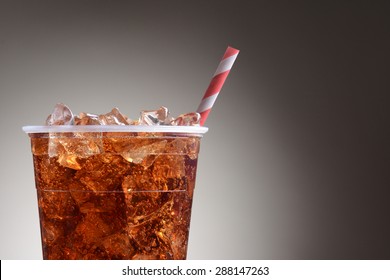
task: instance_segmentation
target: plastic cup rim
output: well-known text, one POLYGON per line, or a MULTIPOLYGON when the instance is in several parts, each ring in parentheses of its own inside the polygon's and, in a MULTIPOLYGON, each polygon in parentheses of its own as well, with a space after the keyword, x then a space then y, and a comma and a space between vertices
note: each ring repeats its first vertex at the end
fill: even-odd
POLYGON ((175 126, 157 125, 153 126, 143 125, 64 125, 42 126, 35 126, 32 125, 28 126, 23 126, 22 128, 24 132, 28 134, 35 133, 51 133, 74 132, 136 132, 167 133, 178 133, 201 134, 205 134, 208 130, 208 128, 203 126, 175 126))

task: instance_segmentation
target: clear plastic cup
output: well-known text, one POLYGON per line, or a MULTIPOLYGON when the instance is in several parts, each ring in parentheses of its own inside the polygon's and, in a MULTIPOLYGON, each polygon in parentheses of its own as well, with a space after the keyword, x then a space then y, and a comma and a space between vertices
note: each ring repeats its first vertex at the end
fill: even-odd
POLYGON ((91 126, 27 126, 22 128, 30 136, 33 158, 39 210, 43 255, 43 259, 186 259, 193 193, 195 182, 200 139, 208 129, 204 127, 188 126, 91 126))

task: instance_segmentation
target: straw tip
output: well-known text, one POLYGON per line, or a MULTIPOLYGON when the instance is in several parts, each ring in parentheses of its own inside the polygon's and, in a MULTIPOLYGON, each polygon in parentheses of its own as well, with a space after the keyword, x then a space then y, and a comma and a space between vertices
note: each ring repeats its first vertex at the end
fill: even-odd
POLYGON ((224 59, 231 56, 236 55, 240 52, 239 50, 230 46, 228 46, 224 55, 223 58, 224 59))
POLYGON ((239 50, 231 46, 227 46, 229 47, 226 49, 234 51, 239 52, 239 50))

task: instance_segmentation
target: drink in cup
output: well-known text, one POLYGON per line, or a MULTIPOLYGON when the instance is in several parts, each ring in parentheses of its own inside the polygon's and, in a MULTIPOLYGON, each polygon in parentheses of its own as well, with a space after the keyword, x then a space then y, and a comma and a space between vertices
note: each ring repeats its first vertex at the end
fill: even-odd
POLYGON ((208 129, 200 126, 134 125, 54 125, 50 126, 23 127, 25 131, 29 134, 31 141, 38 201, 43 253, 43 259, 186 259, 193 193, 194 191, 200 138, 208 129))

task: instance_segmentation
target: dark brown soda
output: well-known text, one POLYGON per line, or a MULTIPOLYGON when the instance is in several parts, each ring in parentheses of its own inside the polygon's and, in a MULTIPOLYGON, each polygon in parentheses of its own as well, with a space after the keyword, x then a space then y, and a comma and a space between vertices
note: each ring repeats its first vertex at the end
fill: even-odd
POLYGON ((186 259, 193 193, 194 189, 199 146, 199 137, 184 135, 171 135, 155 133, 65 133, 47 134, 30 134, 32 146, 39 211, 43 253, 43 259, 186 259))

